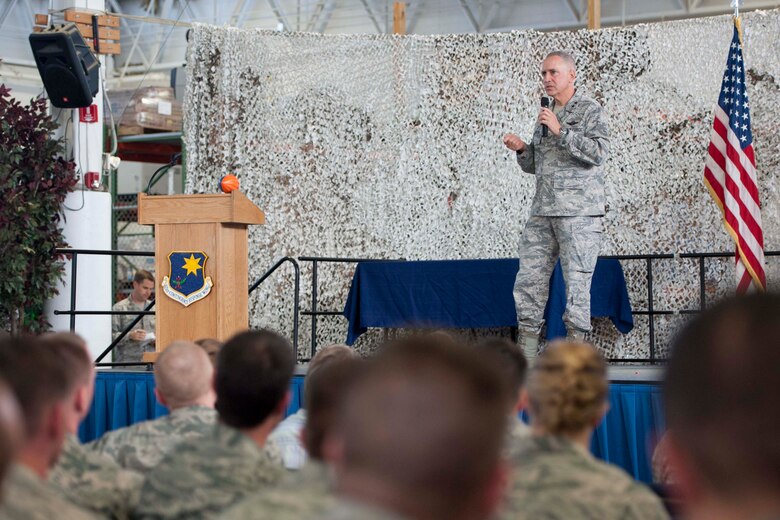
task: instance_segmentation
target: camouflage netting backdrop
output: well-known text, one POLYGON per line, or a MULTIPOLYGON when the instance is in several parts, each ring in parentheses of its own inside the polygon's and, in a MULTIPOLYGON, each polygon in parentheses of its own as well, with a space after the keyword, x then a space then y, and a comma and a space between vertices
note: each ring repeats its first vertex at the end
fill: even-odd
MULTIPOLYGON (((254 280, 282 256, 318 256, 427 259, 514 257, 534 191, 534 177, 523 173, 500 140, 509 130, 529 138, 540 102, 539 65, 547 52, 558 49, 572 50, 578 64, 578 87, 603 103, 611 125, 612 147, 607 166, 607 232, 602 254, 717 252, 734 250, 717 210, 701 180, 705 154, 732 31, 730 15, 595 31, 414 36, 283 33, 197 25, 192 32, 187 63, 190 79, 185 102, 188 193, 214 192, 222 174, 236 173, 243 192, 267 213, 267 225, 254 227, 250 236, 250 279, 254 280)), ((780 11, 746 13, 743 18, 747 74, 767 250, 780 249, 780 139, 778 99, 780 82, 780 11)), ((699 307, 697 261, 676 258, 654 262, 654 309, 677 311, 699 307)), ((270 278, 250 299, 251 323, 292 334, 292 275, 287 265, 270 278)), ((648 317, 637 315, 635 331, 622 337, 607 320, 598 320, 590 338, 611 357, 646 358, 649 352, 648 317)), ((318 291, 321 310, 342 310, 355 265, 327 264, 320 267, 318 291)), ((730 292, 734 284, 733 259, 707 261, 706 288, 708 299, 730 292)), ((644 261, 623 261, 633 309, 648 309, 644 261)), ((330 316, 319 319, 318 345, 344 341, 347 320, 330 316)), ((669 337, 682 318, 676 314, 655 318, 656 350, 663 357, 669 337)), ((302 263, 302 309, 310 309, 311 264, 302 263)), ((301 358, 309 356, 310 317, 300 321, 301 358)), ((357 348, 369 350, 380 334, 377 330, 360 338, 357 348)), ((770 283, 777 282, 777 264, 769 257, 767 272, 770 283)))

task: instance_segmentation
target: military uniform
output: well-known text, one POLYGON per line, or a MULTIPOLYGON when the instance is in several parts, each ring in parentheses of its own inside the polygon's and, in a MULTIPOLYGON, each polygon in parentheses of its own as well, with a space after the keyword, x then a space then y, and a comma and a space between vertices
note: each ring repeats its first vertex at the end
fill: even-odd
POLYGON ((220 516, 221 520, 240 520, 254 518, 265 518, 277 520, 294 520, 315 518, 334 506, 337 500, 333 490, 332 476, 328 467, 320 461, 311 460, 298 471, 288 473, 284 480, 277 486, 246 498, 220 516))
POLYGON ((247 436, 238 430, 218 423, 210 434, 200 438, 182 442, 162 460, 160 464, 149 472, 141 494, 140 504, 134 517, 144 519, 190 519, 211 518, 235 504, 249 494, 257 492, 279 482, 285 472, 281 463, 281 459, 266 448, 261 448, 247 436))
POLYGON ((668 515, 660 499, 647 488, 633 479, 620 468, 600 461, 583 448, 564 438, 551 436, 529 438, 519 442, 511 461, 512 465, 511 485, 506 494, 506 503, 499 518, 517 520, 542 518, 551 520, 558 519, 630 520, 669 519, 668 515))
POLYGON ((519 442, 530 437, 531 435, 531 427, 522 421, 518 415, 513 413, 508 422, 508 428, 505 443, 505 453, 511 456, 517 448, 519 442))
POLYGON ((341 498, 330 509, 320 516, 312 517, 321 520, 405 520, 405 517, 398 513, 388 511, 366 503, 345 498, 341 498))
MULTIPOLYGON (((152 342, 146 341, 137 341, 130 339, 129 332, 118 345, 113 349, 113 362, 140 362, 144 352, 154 352, 154 346, 152 342)), ((116 339, 119 335, 137 316, 133 315, 114 315, 112 318, 112 324, 113 338, 116 339)), ((150 301, 146 301, 141 305, 134 303, 131 296, 116 303, 111 309, 115 311, 142 311, 149 305, 150 301)), ((149 333, 154 333, 155 329, 155 315, 144 315, 132 330, 142 329, 149 333)))
POLYGON ((40 478, 31 469, 19 464, 14 464, 7 475, 3 488, 2 501, 0 505, 0 519, 7 520, 49 520, 61 518, 71 520, 92 520, 99 517, 71 503, 65 499, 48 483, 40 478))
POLYGON ((110 459, 92 451, 83 446, 74 435, 68 435, 63 450, 57 463, 50 472, 48 478, 49 482, 69 500, 78 505, 106 517, 117 518, 129 518, 129 514, 137 505, 143 480, 142 474, 122 469, 110 459))
POLYGON ((173 450, 176 445, 185 440, 197 439, 211 433, 217 421, 217 413, 213 408, 201 406, 190 406, 173 410, 169 415, 154 420, 141 422, 133 425, 106 433, 99 439, 87 445, 92 450, 107 456, 124 468, 144 473, 157 466, 166 454, 173 450))
POLYGON ((536 175, 536 191, 527 223, 520 242, 519 269, 514 288, 514 292, 519 328, 529 334, 539 334, 543 324, 543 315, 548 296, 550 277, 559 256, 567 289, 567 302, 564 320, 569 332, 585 332, 591 330, 590 317, 590 286, 603 235, 602 221, 606 204, 604 173, 603 165, 609 151, 609 130, 601 105, 576 91, 574 95, 557 113, 561 128, 561 135, 542 137, 542 125, 536 125, 532 141, 516 158, 522 170, 536 175))

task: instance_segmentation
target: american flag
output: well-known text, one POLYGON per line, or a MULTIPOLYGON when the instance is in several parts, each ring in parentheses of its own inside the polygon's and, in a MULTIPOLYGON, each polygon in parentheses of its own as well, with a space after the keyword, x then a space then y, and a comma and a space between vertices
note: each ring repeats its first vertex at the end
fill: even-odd
POLYGON ((712 196, 722 211, 725 227, 736 243, 736 284, 738 293, 744 293, 751 289, 766 290, 766 283, 764 267, 763 236, 759 197, 758 193, 748 97, 745 82, 745 71, 739 19, 735 17, 732 41, 718 99, 704 173, 705 182, 712 196))

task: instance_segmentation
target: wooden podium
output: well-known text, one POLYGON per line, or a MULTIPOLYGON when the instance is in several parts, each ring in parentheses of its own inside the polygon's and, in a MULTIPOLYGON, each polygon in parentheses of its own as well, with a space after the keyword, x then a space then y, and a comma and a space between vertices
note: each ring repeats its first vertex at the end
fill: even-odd
POLYGON ((248 260, 247 225, 265 223, 264 213, 239 191, 228 194, 183 195, 159 196, 138 193, 138 224, 155 225, 156 317, 155 345, 158 353, 176 339, 193 340, 203 338, 214 338, 224 341, 237 332, 248 328, 248 260), (208 278, 213 285, 208 290, 208 280, 196 295, 208 294, 190 303, 175 291, 171 293, 181 301, 172 298, 165 291, 181 282, 180 276, 174 281, 174 271, 184 269, 185 279, 194 272, 195 281, 208 278), (192 255, 181 266, 181 253, 192 255), (175 266, 169 256, 179 258, 175 266))

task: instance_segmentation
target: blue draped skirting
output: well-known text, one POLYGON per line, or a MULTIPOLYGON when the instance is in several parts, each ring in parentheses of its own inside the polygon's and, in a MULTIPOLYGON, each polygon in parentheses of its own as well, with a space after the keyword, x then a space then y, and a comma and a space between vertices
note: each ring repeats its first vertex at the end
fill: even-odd
MULTIPOLYGON (((660 386, 651 384, 616 383, 610 385, 610 411, 593 436, 591 449, 597 457, 622 467, 635 478, 650 484, 652 480, 650 458, 656 438, 664 428, 660 386)), ((89 414, 79 427, 79 436, 84 443, 97 438, 108 431, 167 414, 167 409, 159 404, 154 397, 154 381, 152 372, 100 371, 97 377, 93 404, 89 414)), ((302 405, 304 376, 294 376, 291 387, 292 397, 287 413, 293 413, 302 405)))

